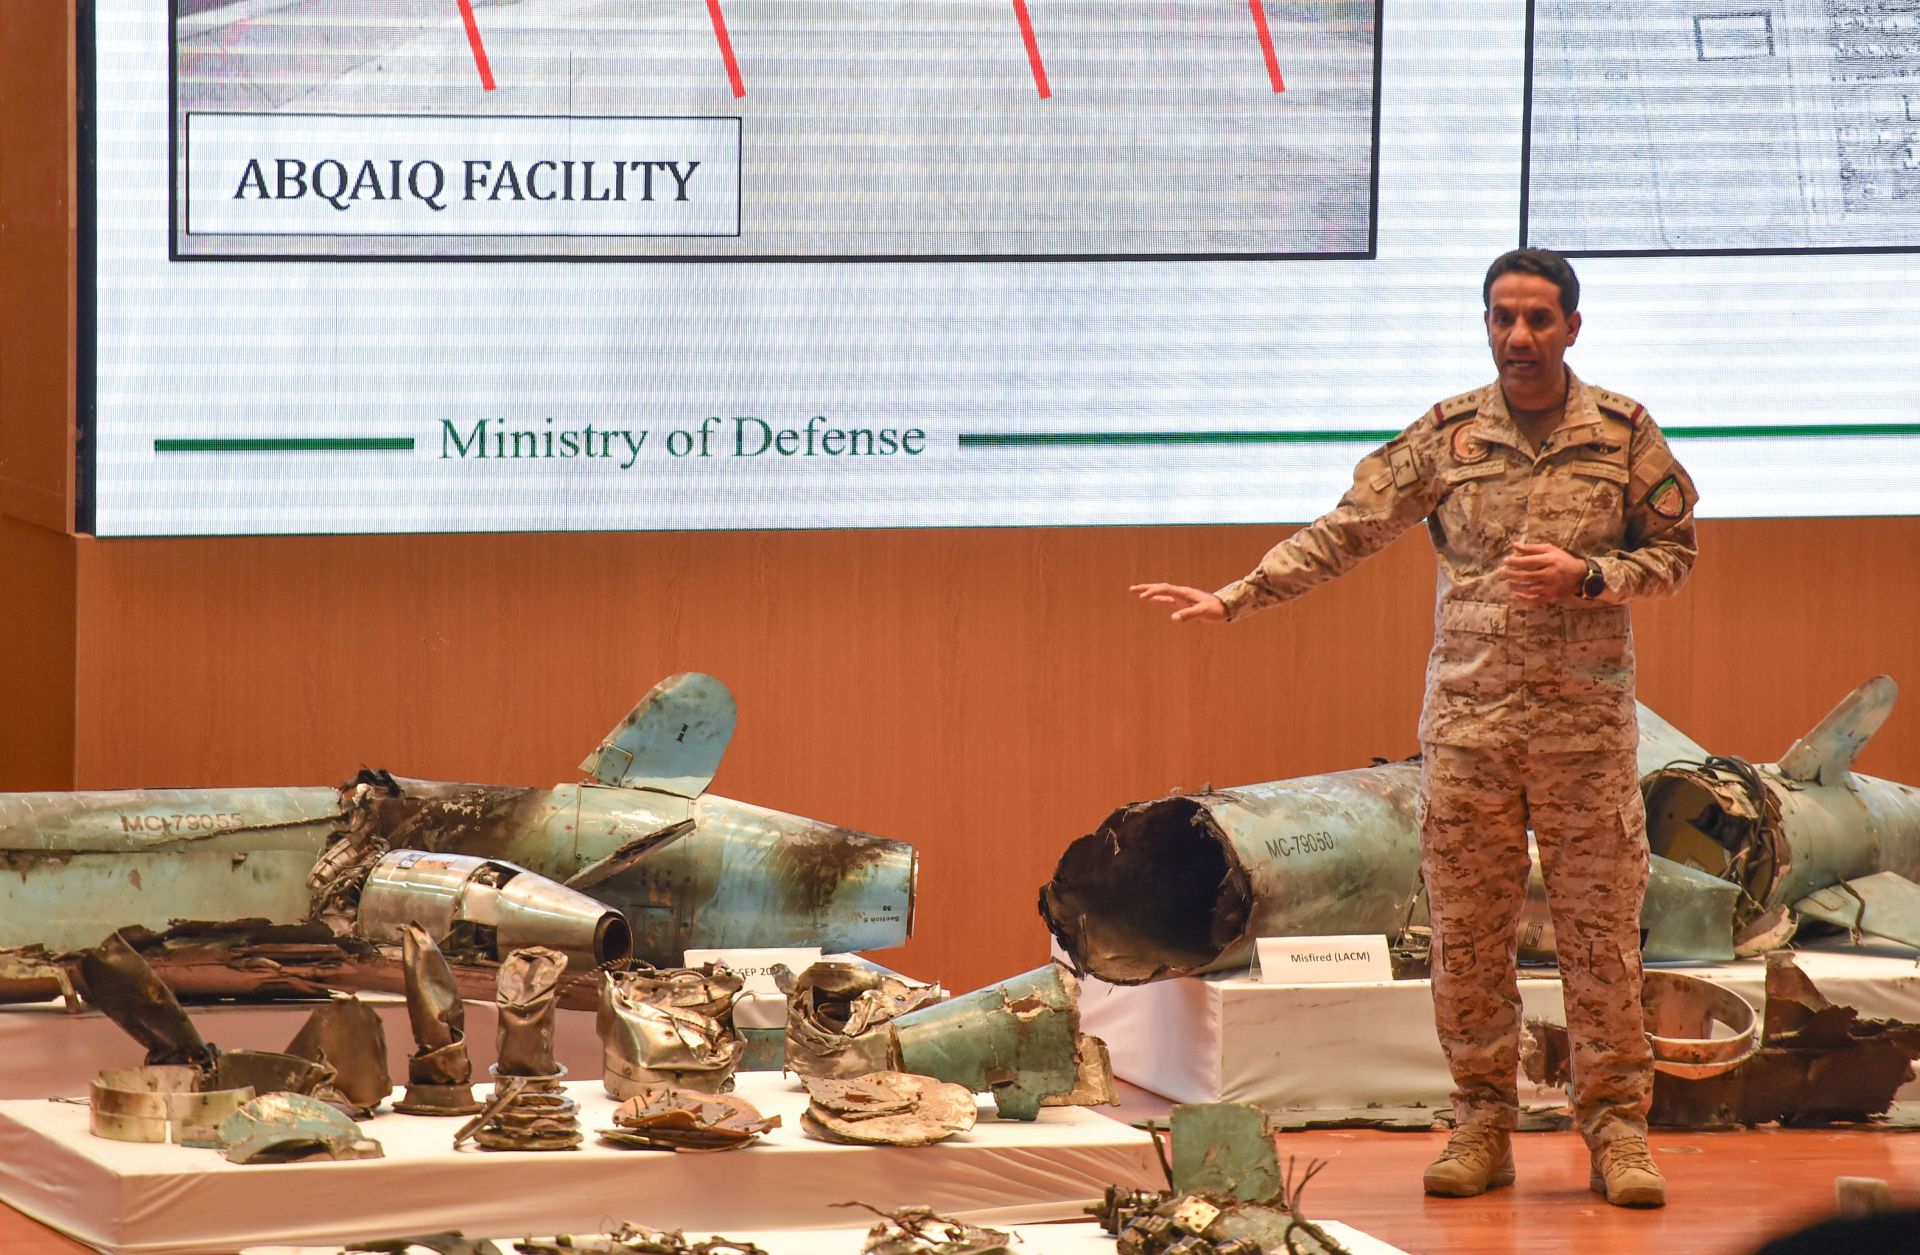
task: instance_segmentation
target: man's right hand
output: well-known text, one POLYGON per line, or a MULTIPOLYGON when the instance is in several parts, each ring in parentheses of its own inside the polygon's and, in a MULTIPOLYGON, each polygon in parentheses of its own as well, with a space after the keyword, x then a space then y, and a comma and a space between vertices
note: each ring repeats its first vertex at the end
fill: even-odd
POLYGON ((1188 622, 1225 623, 1228 618, 1227 607, 1215 593, 1194 588, 1164 583, 1144 583, 1131 586, 1129 590, 1142 601, 1172 605, 1176 608, 1170 618, 1175 622, 1188 622))

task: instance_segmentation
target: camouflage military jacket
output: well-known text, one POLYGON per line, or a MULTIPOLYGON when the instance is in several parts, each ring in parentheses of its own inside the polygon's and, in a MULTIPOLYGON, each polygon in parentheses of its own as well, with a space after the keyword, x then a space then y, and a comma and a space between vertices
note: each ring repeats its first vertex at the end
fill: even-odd
POLYGON ((1642 406, 1623 396, 1589 387, 1570 375, 1565 418, 1534 453, 1515 425, 1497 382, 1442 402, 1357 466, 1353 486, 1334 509, 1273 548, 1252 572, 1219 592, 1231 619, 1292 598, 1348 570, 1424 517, 1439 560, 1435 631, 1419 734, 1423 743, 1556 752, 1633 747, 1637 738, 1632 637, 1626 600, 1673 593, 1683 584, 1697 556, 1693 485, 1642 406), (1548 543, 1597 562, 1607 584, 1603 596, 1530 609, 1517 604, 1499 565, 1522 542, 1548 543))

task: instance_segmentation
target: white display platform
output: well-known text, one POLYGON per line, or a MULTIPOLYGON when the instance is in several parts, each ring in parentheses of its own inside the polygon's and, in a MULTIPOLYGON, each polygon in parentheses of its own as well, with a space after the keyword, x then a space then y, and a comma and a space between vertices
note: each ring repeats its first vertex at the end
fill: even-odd
MULTIPOLYGON (((833 1230, 721 1231, 718 1236, 758 1246, 772 1255, 859 1255, 867 1227, 833 1230)), ((1012 1226, 1009 1230, 1019 1241, 1019 1249, 1029 1255, 1115 1255, 1115 1240, 1091 1223, 1012 1226)), ((1406 1255, 1399 1249, 1337 1222, 1315 1220, 1353 1255, 1406 1255)), ((346 1255, 339 1246, 311 1247, 262 1246, 246 1248, 239 1255, 346 1255)), ((493 1238, 503 1255, 513 1255, 513 1239, 493 1238)), ((686 1234, 690 1240, 703 1240, 714 1235, 702 1231, 686 1234)))
POLYGON ((144 1253, 228 1251, 260 1243, 312 1244, 458 1229, 468 1233, 600 1232, 630 1215, 656 1227, 717 1231, 848 1226, 848 1213, 830 1204, 858 1199, 889 1209, 916 1203, 977 1222, 1027 1223, 1074 1218, 1110 1184, 1154 1188, 1163 1181, 1148 1135, 1093 1110, 1049 1107, 1032 1123, 998 1120, 987 1100, 974 1130, 933 1146, 913 1149, 829 1145, 804 1136, 797 1121, 807 1099, 797 1081, 767 1072, 740 1075, 738 1093, 767 1115, 780 1114, 784 1125, 748 1148, 713 1155, 618 1149, 593 1138, 591 1129, 609 1126, 613 1106, 596 1080, 568 1084, 588 1139, 579 1151, 543 1153, 450 1149, 459 1121, 383 1113, 360 1127, 385 1145, 386 1159, 240 1167, 226 1162, 217 1151, 112 1141, 91 1136, 85 1107, 41 1100, 0 1102, 0 1201, 105 1252, 144 1253))
MULTIPOLYGON (((1363 1107, 1447 1106, 1452 1085, 1433 1025, 1430 985, 1424 980, 1354 984, 1268 985, 1241 972, 1123 987, 1087 978, 1081 992, 1082 1029, 1107 1041, 1116 1076, 1178 1102, 1247 1101, 1275 1110, 1339 1110, 1363 1107)), ((1865 1017, 1920 1021, 1920 966, 1913 951, 1892 945, 1851 946, 1840 939, 1794 951, 1798 965, 1830 1000, 1857 1008, 1865 1017)), ((1756 1008, 1764 1004, 1764 959, 1713 965, 1659 965, 1708 979, 1737 992, 1756 1008)), ((1520 989, 1527 1016, 1565 1023, 1560 984, 1556 975, 1530 976, 1523 967, 1520 989)), ((1521 1078, 1522 1104, 1562 1102, 1563 1091, 1534 1088, 1521 1078)), ((1920 1081, 1900 1090, 1902 1100, 1920 1099, 1920 1081)))
MULTIPOLYGON (((0 1099, 35 1099, 61 1095, 84 1096, 93 1078, 104 1068, 137 1066, 145 1053, 132 1038, 98 1011, 69 1012, 59 999, 40 1003, 0 1005, 0 1099)), ((193 1005, 187 1009, 204 1039, 226 1049, 283 1050, 307 1019, 315 1003, 193 1005)), ((594 1012, 560 1009, 556 1019, 555 1055, 575 1077, 599 1078, 602 1065, 594 1012)), ((413 1043, 403 996, 364 992, 359 999, 377 1010, 386 1036, 389 1074, 402 1085, 413 1043)), ((465 1025, 476 1076, 483 1078, 496 1053, 497 1013, 493 1003, 467 1002, 465 1025)))

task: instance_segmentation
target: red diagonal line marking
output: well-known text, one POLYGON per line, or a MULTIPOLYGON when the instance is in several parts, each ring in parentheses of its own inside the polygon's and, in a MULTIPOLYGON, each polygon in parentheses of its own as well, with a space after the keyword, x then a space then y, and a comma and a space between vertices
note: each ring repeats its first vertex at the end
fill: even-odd
POLYGON ((1251 11, 1274 93, 1281 93, 1286 90, 1277 61, 1276 52, 1264 10, 1262 0, 1249 0, 1251 11))
POLYGON ((495 83, 470 0, 458 0, 467 36, 475 59, 483 90, 490 91, 495 90, 495 83))
POLYGON ((1034 30, 1025 0, 1013 0, 1013 6, 1016 12, 1040 99, 1049 98, 1051 94, 1045 69, 1038 47, 1034 30))
POLYGON ((743 79, 730 40, 719 0, 707 0, 707 6, 728 75, 733 95, 737 98, 743 98, 745 93, 743 79))

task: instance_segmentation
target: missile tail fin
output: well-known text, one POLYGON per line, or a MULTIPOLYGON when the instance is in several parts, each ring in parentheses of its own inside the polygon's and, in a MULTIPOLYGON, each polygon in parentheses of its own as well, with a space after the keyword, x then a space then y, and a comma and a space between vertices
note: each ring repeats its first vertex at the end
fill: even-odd
POLYGON ((1890 676, 1878 675, 1866 681, 1841 700, 1817 725, 1794 743, 1775 765, 1784 777, 1805 783, 1837 784, 1847 776, 1862 749, 1886 720, 1897 696, 1897 686, 1890 676))
POLYGON ((600 784, 613 787, 640 788, 687 798, 698 798, 710 784, 735 728, 736 708, 731 692, 716 678, 695 671, 673 675, 655 685, 579 766, 600 784))

